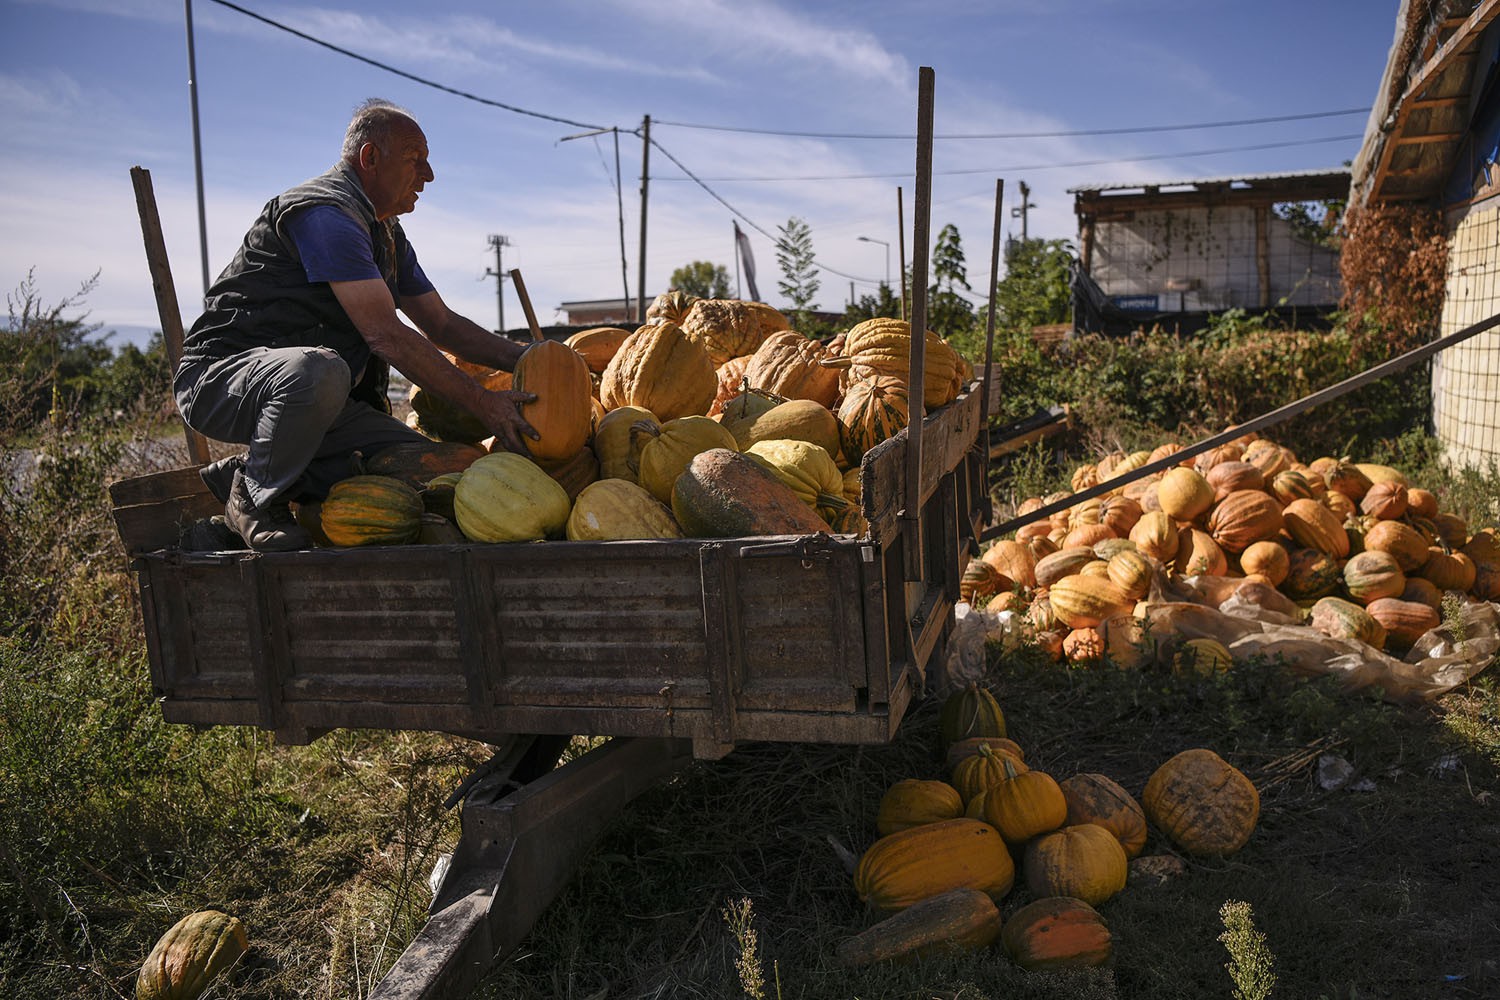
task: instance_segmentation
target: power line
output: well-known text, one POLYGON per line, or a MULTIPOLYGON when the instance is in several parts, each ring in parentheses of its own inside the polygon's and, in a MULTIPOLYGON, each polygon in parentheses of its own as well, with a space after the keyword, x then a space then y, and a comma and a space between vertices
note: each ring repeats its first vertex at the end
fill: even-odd
POLYGON ((581 128, 609 128, 529 110, 480 96, 448 86, 403 70, 328 42, 226 0, 213 0, 213 2, 283 31, 348 57, 423 85, 479 103, 527 116, 581 128))
MULTIPOLYGON (((780 243, 780 238, 775 236, 728 202, 661 145, 654 137, 649 142, 688 177, 712 197, 749 226, 775 243, 780 243)), ((820 263, 819 268, 844 278, 868 284, 877 284, 874 280, 849 274, 820 263)))
MULTIPOLYGON (((989 139, 1022 139, 1097 136, 1197 130, 1309 120, 1369 113, 1370 107, 1246 119, 1170 125, 1139 126, 1095 129, 997 133, 952 133, 935 135, 933 139, 946 140, 989 139)), ((779 136, 834 139, 900 140, 913 141, 916 135, 903 133, 846 133, 787 130, 682 122, 660 121, 655 124, 696 129, 779 136)))
MULTIPOLYGON (((934 171, 934 175, 963 175, 989 173, 997 174, 1119 163, 1126 163, 1271 149, 1345 141, 1362 138, 1362 132, 1314 139, 1298 140, 1202 150, 1155 154, 1132 157, 1116 157, 1060 163, 1045 163, 1011 166, 956 169, 934 171)), ((860 174, 784 176, 730 176, 705 178, 717 182, 774 182, 882 179, 904 179, 913 176, 910 172, 860 174)))

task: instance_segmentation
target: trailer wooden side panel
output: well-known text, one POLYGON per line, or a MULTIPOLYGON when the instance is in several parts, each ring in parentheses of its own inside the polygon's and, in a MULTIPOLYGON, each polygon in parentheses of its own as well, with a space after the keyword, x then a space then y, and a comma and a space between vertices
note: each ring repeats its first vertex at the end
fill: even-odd
MULTIPOLYGON (((136 554, 154 682, 169 722, 259 725, 294 743, 340 727, 436 730, 491 739, 510 732, 688 738, 700 754, 722 753, 739 740, 878 742, 889 740, 945 635, 974 524, 980 449, 976 446, 978 398, 973 392, 927 418, 931 480, 922 508, 923 564, 915 577, 902 566, 901 520, 894 505, 901 496, 904 434, 871 453, 863 471, 873 528, 866 538, 824 535, 690 540, 377 547, 270 553, 189 553, 162 547, 136 554)), ((181 471, 158 476, 158 492, 141 480, 116 486, 122 536, 159 542, 164 529, 204 510, 201 493, 181 471)))

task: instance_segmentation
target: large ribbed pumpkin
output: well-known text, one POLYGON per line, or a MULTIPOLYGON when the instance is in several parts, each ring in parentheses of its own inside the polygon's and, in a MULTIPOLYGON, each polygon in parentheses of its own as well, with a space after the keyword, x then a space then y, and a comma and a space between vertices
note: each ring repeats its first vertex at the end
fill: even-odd
POLYGON ((1002 923, 998 908, 988 895, 973 889, 955 889, 920 901, 881 921, 857 935, 838 943, 834 956, 844 966, 861 966, 888 960, 904 960, 938 954, 979 950, 992 944, 1000 934, 1002 923))
POLYGON ((1193 855, 1223 857, 1234 853, 1244 846, 1253 832, 1259 816, 1259 794, 1247 777, 1208 748, 1197 748, 1181 752, 1159 767, 1148 780, 1141 802, 1149 819, 1182 849, 1193 855))
POLYGON ((1044 971, 1064 968, 1096 966, 1108 961, 1112 950, 1111 934, 1103 918, 1087 902, 1069 897, 1049 897, 1037 900, 1020 909, 1007 920, 1001 932, 1001 943, 1008 956, 1021 968, 1031 971, 1044 971))
POLYGON ((849 382, 837 412, 840 442, 846 462, 857 465, 865 454, 878 444, 896 435, 907 426, 909 418, 908 392, 904 380, 898 376, 878 375, 849 382))
MULTIPOLYGON (((892 376, 906 384, 909 376, 911 341, 910 325, 905 321, 883 316, 857 323, 846 335, 843 352, 849 367, 842 381, 846 387, 859 380, 880 376, 892 376)), ((953 399, 961 386, 962 359, 935 332, 927 331, 924 342, 924 380, 923 403, 927 410, 936 409, 953 399)))
POLYGON ((466 537, 474 541, 489 542, 527 541, 562 536, 571 507, 567 492, 533 461, 514 453, 494 452, 476 461, 462 475, 455 489, 454 504, 455 519, 466 537))
POLYGON ((1281 530, 1284 523, 1282 507, 1275 499, 1261 491, 1248 489, 1230 492, 1213 510, 1208 521, 1208 528, 1215 541, 1227 552, 1241 552, 1256 542, 1273 539, 1281 530))
POLYGON ((1079 573, 1084 566, 1098 558, 1090 546, 1076 546, 1052 552, 1038 560, 1034 566, 1033 577, 1037 586, 1050 587, 1061 580, 1079 573))
POLYGON ((1431 546, 1428 558, 1417 572, 1418 576, 1428 580, 1442 590, 1469 591, 1477 579, 1477 564, 1462 551, 1448 552, 1438 546, 1431 546))
POLYGON ((1238 461, 1224 461, 1207 470, 1206 479, 1215 491, 1216 500, 1222 500, 1231 493, 1240 490, 1263 490, 1265 483, 1264 478, 1259 468, 1249 463, 1238 461))
POLYGON ((682 538, 682 532, 668 508, 644 489, 632 482, 620 479, 603 479, 586 486, 576 497, 565 527, 566 538, 577 541, 603 541, 633 539, 661 539, 682 538))
POLYGON ((862 901, 882 910, 900 910, 919 901, 960 887, 978 890, 998 901, 1013 887, 1015 867, 1005 843, 995 828, 977 820, 961 818, 911 828, 879 839, 860 858, 854 876, 854 886, 862 901))
POLYGON ((1148 830, 1144 811, 1132 795, 1112 779, 1100 773, 1080 773, 1061 782, 1060 786, 1067 804, 1066 822, 1071 826, 1081 824, 1095 824, 1109 831, 1119 842, 1127 857, 1132 858, 1140 854, 1147 842, 1148 830))
POLYGON ((678 477, 697 454, 717 448, 734 450, 736 445, 733 435, 720 423, 705 416, 686 416, 667 421, 655 427, 644 421, 632 427, 632 442, 643 441, 638 457, 637 480, 641 486, 663 503, 670 503, 673 487, 678 477))
POLYGON ((646 313, 646 321, 661 320, 681 325, 699 298, 696 296, 678 289, 674 289, 657 296, 648 307, 646 313))
POLYGON ((248 948, 247 932, 240 919, 215 910, 203 910, 182 918, 160 938, 144 962, 137 980, 135 995, 137 1000, 195 1000, 221 972, 230 967, 248 948))
POLYGON ((706 414, 715 397, 717 382, 714 364, 704 350, 685 336, 683 330, 670 322, 640 327, 623 342, 603 374, 600 385, 600 400, 607 409, 637 405, 650 411, 662 422, 684 416, 706 414))
POLYGON ((683 333, 706 352, 716 367, 735 357, 754 354, 764 340, 773 333, 790 329, 790 325, 785 316, 772 307, 763 303, 728 299, 697 299, 680 322, 683 333))
POLYGON ((794 331, 788 330, 772 334, 764 340, 746 365, 744 376, 752 387, 780 395, 788 399, 810 399, 827 408, 837 405, 840 393, 838 372, 819 363, 828 356, 822 344, 794 331))
POLYGON ((899 831, 926 824, 959 818, 963 815, 964 802, 957 789, 943 781, 911 778, 900 780, 885 792, 877 809, 876 828, 882 837, 899 831))
POLYGON ((403 544, 415 541, 420 531, 422 515, 425 509, 420 495, 414 488, 390 476, 364 475, 349 478, 334 484, 321 506, 320 516, 321 530, 331 543, 337 546, 353 546, 403 544))
POLYGON ((1125 887, 1128 869, 1128 860, 1122 845, 1110 831, 1091 822, 1064 827, 1038 837, 1028 844, 1023 865, 1027 886, 1036 897, 1069 896, 1096 906, 1108 900, 1125 887))

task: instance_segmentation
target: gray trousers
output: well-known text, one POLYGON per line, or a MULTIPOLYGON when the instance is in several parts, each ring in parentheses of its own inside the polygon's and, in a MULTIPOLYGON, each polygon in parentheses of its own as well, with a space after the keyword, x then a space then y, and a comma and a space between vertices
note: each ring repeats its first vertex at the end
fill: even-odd
POLYGON ((275 500, 325 496, 332 484, 355 473, 350 456, 358 450, 368 457, 390 445, 429 440, 390 415, 348 397, 353 382, 348 365, 331 349, 311 347, 256 348, 224 359, 184 363, 173 382, 179 409, 188 425, 211 439, 247 446, 243 475, 253 503, 260 508, 275 500))

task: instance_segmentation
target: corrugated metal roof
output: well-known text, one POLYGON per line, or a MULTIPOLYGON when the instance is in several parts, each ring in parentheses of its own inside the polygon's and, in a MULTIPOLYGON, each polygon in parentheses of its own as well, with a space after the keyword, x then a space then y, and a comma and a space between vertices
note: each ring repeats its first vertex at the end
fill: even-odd
POLYGON ((1333 168, 1324 170, 1291 171, 1275 173, 1180 180, 1142 181, 1094 184, 1068 188, 1067 193, 1094 193, 1110 191, 1143 191, 1148 188, 1160 190, 1181 188, 1188 189, 1209 186, 1238 185, 1253 187, 1262 182, 1318 178, 1349 177, 1348 168, 1333 168))

